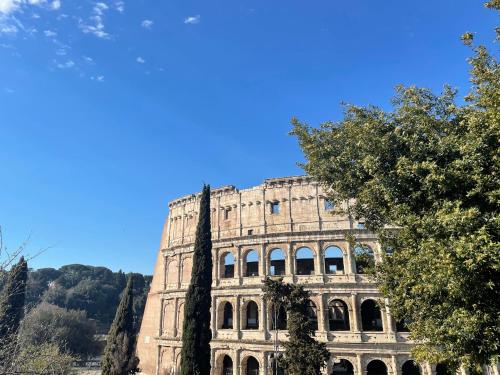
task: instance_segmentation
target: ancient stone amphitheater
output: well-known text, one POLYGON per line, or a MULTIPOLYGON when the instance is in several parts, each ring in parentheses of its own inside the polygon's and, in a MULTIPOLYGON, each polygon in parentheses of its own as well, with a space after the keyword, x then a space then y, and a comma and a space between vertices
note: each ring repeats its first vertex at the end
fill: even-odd
MULTIPOLYGON (((262 281, 267 276, 282 276, 286 282, 303 284, 312 294, 309 309, 310 318, 317 327, 315 338, 326 343, 331 355, 325 374, 366 374, 370 375, 399 374, 409 375, 445 373, 444 369, 433 365, 415 365, 409 356, 411 344, 408 340, 408 333, 394 321, 388 309, 378 308, 381 296, 376 287, 363 272, 363 264, 355 264, 358 248, 350 246, 346 239, 346 233, 354 236, 368 254, 378 263, 382 259, 376 238, 364 228, 364 224, 336 214, 320 185, 304 176, 267 179, 262 185, 242 190, 229 186, 213 190, 211 201, 214 269, 212 291, 212 374, 245 375, 284 374, 274 363, 274 339, 287 340, 286 314, 282 311, 275 314, 262 298, 262 281)), ((192 255, 199 203, 199 194, 192 194, 170 202, 168 218, 165 223, 152 284, 138 341, 138 352, 143 372, 149 375, 179 374, 183 312, 185 293, 189 284, 192 264, 192 255)))

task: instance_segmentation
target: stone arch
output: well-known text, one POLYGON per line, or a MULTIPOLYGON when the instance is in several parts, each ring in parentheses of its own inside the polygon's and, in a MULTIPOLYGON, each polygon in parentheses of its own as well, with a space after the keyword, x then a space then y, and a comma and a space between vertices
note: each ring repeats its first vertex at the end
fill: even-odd
POLYGON ((172 335, 173 333, 173 323, 175 322, 174 317, 175 309, 173 301, 168 301, 164 303, 163 312, 162 333, 162 335, 172 335))
POLYGON ((346 331, 350 330, 350 318, 349 314, 350 310, 348 305, 343 299, 337 298, 333 298, 328 303, 328 326, 330 331, 346 331))
POLYGON ((234 372, 234 368, 235 364, 230 353, 226 351, 219 352, 216 361, 214 372, 214 374, 219 375, 232 375, 234 372))
POLYGON ((375 300, 371 299, 365 299, 361 304, 361 315, 362 331, 383 331, 382 314, 381 310, 375 300))
POLYGON ((346 259, 345 253, 338 245, 332 245, 325 248, 323 254, 324 265, 324 269, 326 274, 341 274, 345 273, 346 259))
POLYGON ((354 375, 354 368, 353 364, 350 360, 342 358, 332 361, 332 363, 331 368, 329 372, 329 375, 354 375))
POLYGON ((368 363, 366 368, 367 374, 368 375, 388 375, 388 367, 385 362, 379 359, 373 359, 368 363))
POLYGON ((318 329, 318 312, 316 304, 310 299, 308 299, 307 302, 306 311, 308 318, 311 323, 313 331, 317 331, 318 329))
POLYGON ((256 356, 250 355, 248 355, 243 358, 241 367, 242 369, 241 375, 259 375, 260 373, 260 369, 262 368, 262 364, 256 356))
POLYGON ((244 253, 243 260, 243 264, 244 276, 248 277, 257 276, 259 275, 259 254, 257 250, 253 249, 249 249, 244 253))
POLYGON ((236 312, 234 308, 233 303, 228 300, 222 300, 219 304, 217 313, 218 321, 218 325, 217 325, 219 329, 233 329, 234 325, 234 317, 236 312))
POLYGON ((315 272, 315 252, 309 247, 304 246, 299 248, 295 251, 296 275, 313 275, 315 272))
POLYGON ((260 324, 259 319, 259 306, 257 302, 253 300, 249 300, 245 302, 245 303, 241 312, 242 314, 243 329, 250 329, 255 330, 259 329, 260 324))
POLYGON ((403 363, 401 370, 403 375, 421 375, 422 373, 420 366, 414 361, 412 360, 408 360, 403 363))
POLYGON ((182 261, 182 271, 181 282, 184 283, 189 283, 191 278, 192 264, 192 257, 184 257, 182 261))
POLYGON ((220 259, 220 275, 218 275, 222 278, 233 278, 235 273, 235 257, 232 251, 225 251, 221 254, 220 259))
POLYGON ((167 265, 167 284, 175 284, 178 282, 178 278, 179 268, 177 260, 171 260, 167 265))
POLYGON ((269 267, 269 275, 274 276, 278 276, 285 275, 285 271, 286 253, 280 248, 274 248, 268 253, 269 267))

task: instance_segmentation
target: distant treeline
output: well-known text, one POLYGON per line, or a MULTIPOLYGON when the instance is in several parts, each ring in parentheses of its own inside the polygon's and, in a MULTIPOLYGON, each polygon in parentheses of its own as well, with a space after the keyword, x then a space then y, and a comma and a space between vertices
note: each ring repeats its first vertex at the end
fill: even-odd
POLYGON ((139 327, 152 277, 136 273, 126 274, 122 271, 114 272, 104 267, 97 267, 77 264, 63 266, 59 269, 49 268, 44 268, 36 270, 30 270, 28 275, 26 305, 29 310, 41 302, 45 302, 71 310, 82 310, 86 312, 88 318, 95 320, 98 333, 107 333, 113 319, 120 300, 120 296, 126 285, 128 275, 134 278, 134 309, 136 320, 136 326, 139 327))

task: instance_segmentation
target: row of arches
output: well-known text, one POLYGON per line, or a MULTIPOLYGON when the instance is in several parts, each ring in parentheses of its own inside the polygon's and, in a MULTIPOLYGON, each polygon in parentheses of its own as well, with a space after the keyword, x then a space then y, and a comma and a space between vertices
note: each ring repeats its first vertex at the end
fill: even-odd
MULTIPOLYGON (((333 363, 329 372, 329 375, 354 375, 355 372, 353 364, 347 359, 341 359, 333 363)), ((369 362, 366 367, 366 375, 388 375, 388 369, 383 360, 375 359, 369 362)), ((243 375, 259 375, 260 371, 260 365, 258 360, 252 356, 247 356, 242 362, 243 375)), ((401 367, 402 375, 421 375, 422 371, 419 365, 412 360, 406 360, 401 367)), ((233 375, 234 367, 232 358, 226 354, 222 360, 222 364, 220 373, 223 375, 233 375)), ((270 368, 273 375, 285 375, 288 373, 283 369, 271 358, 270 368)), ((436 365, 436 375, 449 375, 449 372, 444 365, 436 365)))
MULTIPOLYGON (((348 331, 351 329, 348 306, 343 300, 335 299, 328 303, 328 322, 327 329, 331 331, 348 331)), ((371 299, 364 300, 360 306, 361 318, 362 331, 383 331, 382 314, 377 302, 371 299)), ((255 301, 250 300, 243 306, 242 323, 242 329, 251 330, 260 328, 259 319, 259 306, 255 301)), ((282 305, 276 312, 274 306, 270 306, 269 329, 274 330, 278 329, 281 330, 287 329, 287 313, 282 305)), ((234 329, 234 313, 233 304, 225 300, 219 308, 219 312, 222 313, 222 317, 217 328, 222 329, 234 329)), ((318 330, 318 314, 316 305, 313 301, 308 300, 307 309, 307 313, 312 326, 313 330, 318 330)))
MULTIPOLYGON (((323 269, 326 274, 341 274, 345 273, 346 261, 345 262, 346 254, 339 246, 330 246, 323 250, 322 256, 324 265, 323 269)), ((309 247, 300 247, 294 252, 295 265, 294 263, 295 274, 300 275, 311 275, 319 273, 315 265, 315 254, 309 247)), ((375 266, 375 259, 373 250, 367 245, 354 247, 354 258, 356 273, 363 274, 369 268, 375 266)), ((269 260, 267 274, 273 276, 281 276, 286 274, 286 256, 284 251, 279 248, 273 248, 269 253, 269 260)), ((242 268, 244 277, 250 277, 259 276, 259 254, 257 250, 250 249, 244 253, 243 257, 242 268)), ((235 258, 232 252, 224 252, 220 258, 220 278, 231 278, 235 277, 235 258)))

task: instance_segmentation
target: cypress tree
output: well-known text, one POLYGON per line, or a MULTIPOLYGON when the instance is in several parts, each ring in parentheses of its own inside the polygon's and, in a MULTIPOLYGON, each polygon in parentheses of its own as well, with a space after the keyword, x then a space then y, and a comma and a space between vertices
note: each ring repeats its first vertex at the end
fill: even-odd
POLYGON ((210 215, 210 189, 209 185, 204 185, 201 197, 199 213, 199 219, 196 232, 191 280, 186 296, 184 315, 181 361, 181 375, 210 375, 210 344, 211 336, 210 321, 212 270, 212 249, 210 215))
POLYGON ((18 263, 10 270, 7 281, 3 289, 0 299, 0 367, 3 367, 8 361, 13 360, 17 346, 17 334, 21 320, 23 316, 25 300, 27 275, 28 271, 27 267, 27 263, 22 256, 18 263))
POLYGON ((109 332, 103 359, 101 364, 102 370, 102 375, 118 375, 133 374, 139 371, 138 366, 139 360, 135 355, 135 343, 136 337, 134 329, 133 298, 133 282, 132 277, 129 277, 113 322, 109 332))

